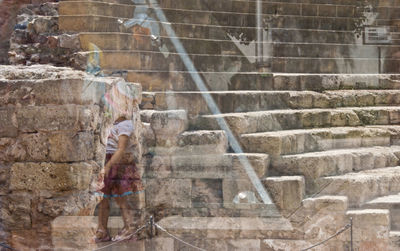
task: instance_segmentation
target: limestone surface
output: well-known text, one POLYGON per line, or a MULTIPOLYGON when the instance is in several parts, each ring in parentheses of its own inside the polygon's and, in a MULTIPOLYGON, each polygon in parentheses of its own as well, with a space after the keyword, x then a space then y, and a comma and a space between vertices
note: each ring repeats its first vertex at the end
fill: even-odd
MULTIPOLYGON (((19 250, 48 248, 58 243, 51 241, 51 222, 61 216, 92 216, 99 199, 95 194, 98 188, 104 163, 106 138, 113 118, 123 109, 128 112, 128 116, 136 121, 136 129, 132 138, 135 147, 128 152, 141 156, 141 149, 138 145, 141 140, 141 125, 138 104, 141 99, 141 88, 139 84, 129 83, 120 78, 101 78, 68 68, 59 68, 47 65, 28 66, 0 66, 0 151, 1 196, 0 225, 6 240, 19 250), (122 97, 127 97, 122 101, 122 97)), ((126 155, 125 159, 136 159, 139 163, 141 159, 126 155)), ((90 238, 87 235, 81 238, 90 238)))

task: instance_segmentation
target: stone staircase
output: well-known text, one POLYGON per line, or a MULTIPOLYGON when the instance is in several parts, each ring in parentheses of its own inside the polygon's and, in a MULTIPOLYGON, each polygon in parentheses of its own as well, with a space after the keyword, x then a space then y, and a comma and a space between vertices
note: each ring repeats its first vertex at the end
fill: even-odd
MULTIPOLYGON (((164 205, 164 219, 159 223, 170 231, 203 247, 213 247, 212 241, 221 238, 228 242, 238 237, 242 243, 232 247, 240 251, 250 240, 258 239, 256 250, 279 250, 275 239, 289 239, 303 248, 309 244, 306 240, 320 240, 342 227, 350 215, 357 222, 367 219, 386 230, 377 242, 398 239, 397 213, 400 167, 399 124, 400 82, 398 53, 400 49, 399 16, 400 1, 396 0, 370 3, 352 0, 276 1, 263 1, 264 52, 262 65, 268 72, 259 72, 255 50, 255 1, 215 0, 160 1, 157 5, 149 5, 144 1, 114 0, 90 1, 62 1, 59 7, 59 26, 62 31, 79 33, 82 50, 76 57, 83 63, 97 55, 99 59, 98 65, 106 75, 122 76, 129 81, 141 83, 143 87, 142 120, 147 131, 146 184, 146 206, 164 205), (336 228, 327 230, 320 225, 319 231, 327 235, 307 236, 309 224, 301 224, 301 231, 296 227, 269 229, 269 226, 287 226, 287 219, 281 218, 272 205, 263 205, 238 156, 245 156, 283 215, 288 215, 301 205, 309 214, 320 204, 338 205, 336 228), (364 26, 385 26, 390 31, 391 43, 381 45, 364 43, 364 26), (209 90, 201 93, 182 59, 186 54, 209 90), (224 119, 245 152, 236 155, 229 144, 229 135, 222 131, 219 122, 224 119), (256 203, 234 203, 236 197, 245 190, 255 195, 256 203), (222 114, 212 114, 203 94, 210 94, 222 114), (173 39, 179 39, 187 53, 176 49, 173 43, 173 39), (304 200, 303 192, 307 198, 316 194, 334 196, 304 200), (161 9, 168 20, 158 21, 161 9), (174 29, 176 37, 170 38, 169 28, 174 29), (373 219, 385 219, 375 223, 373 219), (142 26, 131 26, 134 22, 142 26)), ((349 239, 343 238, 334 243, 335 250, 345 250, 349 239)), ((363 229, 362 223, 356 245, 364 248, 363 229)), ((180 250, 176 242, 175 250, 180 250)))

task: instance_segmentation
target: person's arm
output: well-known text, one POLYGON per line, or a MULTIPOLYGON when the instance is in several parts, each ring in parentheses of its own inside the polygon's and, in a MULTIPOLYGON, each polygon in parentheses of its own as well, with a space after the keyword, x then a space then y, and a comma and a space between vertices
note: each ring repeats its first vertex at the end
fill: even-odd
POLYGON ((119 163, 119 162, 123 156, 128 145, 129 139, 130 138, 126 135, 120 135, 118 138, 118 148, 111 158, 106 164, 104 169, 105 171, 105 177, 107 177, 110 170, 113 164, 119 163))

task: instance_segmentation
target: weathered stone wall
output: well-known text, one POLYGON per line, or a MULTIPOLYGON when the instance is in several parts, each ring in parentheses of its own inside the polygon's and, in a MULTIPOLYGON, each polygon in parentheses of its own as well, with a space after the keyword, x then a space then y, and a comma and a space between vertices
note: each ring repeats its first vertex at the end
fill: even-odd
POLYGON ((54 0, 1 0, 0 3, 0 64, 4 64, 8 63, 8 53, 10 45, 9 41, 14 28, 17 22, 17 16, 20 9, 25 7, 26 5, 31 4, 38 6, 43 3, 50 2, 57 2, 54 0))
POLYGON ((80 43, 77 35, 59 32, 58 23, 58 3, 46 3, 39 5, 30 4, 20 9, 17 18, 15 27, 10 39, 10 43, 8 55, 10 64, 15 64, 30 65, 38 63, 43 64, 50 64, 58 66, 70 66, 74 60, 73 54, 80 50, 80 43))
MULTIPOLYGON (((130 98, 123 105, 129 106, 135 120, 140 124, 137 105, 140 101, 141 91, 140 85, 127 83, 123 79, 113 78, 95 78, 84 73, 66 68, 57 68, 50 66, 41 65, 28 67, 4 66, 0 67, 0 199, 1 203, 0 218, 1 239, 7 239, 12 246, 19 250, 31 250, 35 248, 51 247, 51 222, 59 216, 82 215, 93 215, 98 199, 94 193, 101 181, 99 174, 103 166, 108 127, 111 125, 112 117, 116 115, 115 108, 103 98, 108 92, 108 98, 115 101, 119 98, 112 89, 118 85, 125 86, 130 98)), ((134 136, 139 141, 138 132, 134 136)))

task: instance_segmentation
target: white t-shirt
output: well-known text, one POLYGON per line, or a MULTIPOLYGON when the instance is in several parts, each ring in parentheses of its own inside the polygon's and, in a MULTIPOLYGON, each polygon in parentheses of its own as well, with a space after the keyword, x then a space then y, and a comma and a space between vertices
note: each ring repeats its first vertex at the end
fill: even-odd
MULTIPOLYGON (((124 135, 130 137, 134 130, 133 121, 131 120, 124 120, 124 121, 114 124, 110 131, 107 142, 106 151, 107 154, 113 154, 118 148, 118 140, 119 136, 124 135)), ((130 148, 131 144, 129 141, 127 148, 128 149, 130 148)))

